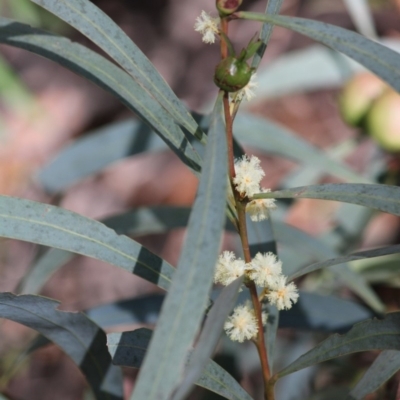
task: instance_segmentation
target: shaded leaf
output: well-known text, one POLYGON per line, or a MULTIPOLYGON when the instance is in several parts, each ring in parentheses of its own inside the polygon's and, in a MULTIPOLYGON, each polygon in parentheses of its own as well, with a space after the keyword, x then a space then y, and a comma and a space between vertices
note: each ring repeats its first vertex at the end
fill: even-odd
POLYGON ((309 165, 314 168, 318 168, 322 172, 336 176, 350 182, 368 182, 367 178, 361 176, 353 171, 348 167, 328 157, 325 152, 320 150, 306 141, 298 137, 288 129, 266 119, 242 113, 237 115, 235 122, 235 135, 240 141, 256 148, 260 150, 279 155, 296 161, 305 165, 309 165))
POLYGON ((274 372, 274 368, 275 352, 274 352, 277 333, 278 328, 280 324, 280 313, 276 306, 268 305, 267 314, 268 312, 268 317, 266 327, 265 340, 268 357, 268 361, 270 373, 273 374, 274 372))
POLYGON ((79 366, 98 399, 113 400, 123 399, 122 390, 122 373, 120 369, 113 366, 107 350, 105 333, 82 313, 73 313, 60 311, 56 309, 59 303, 53 300, 39 296, 27 295, 19 296, 9 293, 0 293, 0 317, 15 321, 39 332, 56 344, 79 366))
MULTIPOLYGON (((136 368, 140 368, 151 339, 152 331, 142 328, 134 331, 119 333, 112 333, 107 335, 109 350, 114 364, 136 368)), ((217 364, 210 359, 203 372, 202 376, 197 380, 196 385, 203 387, 228 399, 235 400, 251 400, 251 398, 243 389, 236 380, 217 364)))
POLYGON ((99 222, 81 216, 61 208, 27 200, 4 196, 0 196, 0 236, 34 243, 65 250, 101 260, 120 267, 153 283, 164 289, 169 287, 174 268, 169 264, 136 242, 125 236, 120 236, 99 222))
POLYGON ((165 110, 173 116, 175 120, 193 134, 198 134, 201 140, 202 136, 195 121, 153 65, 118 25, 101 10, 88 0, 48 0, 30 0, 52 13, 72 26, 86 36, 109 55, 129 73, 139 85, 143 87, 149 95, 162 105, 165 110))
POLYGON ((386 314, 385 318, 381 320, 375 319, 369 320, 356 324, 349 332, 344 335, 332 335, 314 348, 296 360, 291 364, 279 372, 277 376, 281 377, 316 364, 352 353, 371 350, 375 350, 400 349, 400 312, 386 314))
POLYGON ((300 296, 297 303, 290 309, 281 314, 279 323, 279 327, 284 328, 289 328, 309 331, 333 333, 343 333, 349 330, 353 325, 357 323, 373 317, 374 313, 369 310, 358 303, 333 296, 325 296, 314 293, 299 291, 300 296))
POLYGON ((218 298, 208 314, 204 327, 198 340, 197 344, 190 357, 190 359, 185 369, 185 375, 171 400, 178 400, 185 399, 189 393, 192 386, 201 376, 203 370, 209 362, 213 352, 217 345, 226 320, 234 305, 238 294, 239 289, 243 282, 243 277, 237 279, 228 286, 222 290, 218 298))
POLYGON ((91 81, 116 96, 120 101, 137 114, 156 131, 181 160, 193 169, 198 172, 200 159, 180 128, 162 106, 125 72, 108 60, 87 48, 62 37, 57 36, 41 30, 32 28, 26 25, 4 18, 0 18, 0 42, 27 50, 56 62, 91 81))
POLYGON ((186 358, 187 349, 192 345, 202 320, 203 314, 208 301, 208 295, 212 285, 214 270, 225 220, 227 180, 227 152, 222 115, 222 93, 217 100, 211 123, 197 197, 189 220, 187 235, 170 290, 163 304, 162 311, 153 338, 137 381, 131 399, 136 400, 156 398, 160 400, 169 398, 179 382, 186 358))
POLYGON ((161 294, 153 294, 130 299, 118 301, 98 306, 85 311, 86 315, 98 325, 102 328, 105 329, 119 325, 155 325, 157 322, 163 301, 165 296, 161 294))
POLYGON ((357 252, 346 256, 342 256, 309 265, 303 268, 289 276, 289 280, 295 279, 303 275, 317 270, 323 268, 341 264, 352 261, 357 260, 368 258, 378 257, 393 254, 400 253, 400 245, 391 246, 365 251, 357 252))
POLYGON ((78 139, 71 144, 62 149, 55 159, 48 163, 42 168, 37 176, 38 180, 48 193, 57 193, 66 189, 87 176, 99 172, 111 164, 124 158, 147 152, 151 152, 168 149, 166 144, 151 130, 143 122, 132 119, 129 119, 122 122, 113 123, 104 127, 88 133, 83 137, 78 139))
POLYGON ((259 194, 254 195, 254 198, 308 198, 337 201, 359 205, 375 209, 395 215, 400 216, 400 187, 378 184, 350 184, 340 183, 338 184, 330 184, 306 186, 259 194))
POLYGON ((400 92, 400 55, 392 50, 365 37, 356 33, 340 27, 316 21, 301 18, 278 16, 267 15, 260 13, 244 12, 240 12, 236 14, 241 18, 261 21, 284 27, 302 34, 322 43, 334 49, 347 55, 369 69, 384 80, 396 90, 400 92))
POLYGON ((400 370, 400 351, 396 350, 384 350, 377 358, 372 365, 358 382, 356 386, 352 390, 346 400, 362 400, 369 394, 377 390, 381 385, 392 377, 396 372, 400 370))
MULTIPOLYGON (((288 245, 298 253, 303 255, 308 253, 313 259, 310 261, 321 260, 321 264, 330 258, 335 258, 340 259, 339 254, 326 244, 319 239, 311 236, 295 228, 283 223, 275 222, 274 225, 275 233, 279 241, 288 245)), ((379 313, 384 312, 385 306, 376 294, 370 287, 364 278, 359 274, 351 269, 345 262, 337 262, 337 267, 330 271, 344 284, 350 288, 358 295, 373 309, 379 313)), ((289 280, 299 276, 300 271, 307 270, 307 266, 293 272, 293 270, 287 271, 287 266, 283 265, 284 273, 289 276, 289 280)))

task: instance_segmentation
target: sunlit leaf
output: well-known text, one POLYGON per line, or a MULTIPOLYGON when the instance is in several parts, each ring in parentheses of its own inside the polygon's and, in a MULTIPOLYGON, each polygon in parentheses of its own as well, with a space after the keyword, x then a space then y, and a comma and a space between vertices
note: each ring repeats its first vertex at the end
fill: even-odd
POLYGON ((208 297, 212 284, 215 264, 218 254, 225 218, 227 179, 227 152, 222 115, 222 94, 220 94, 214 110, 209 132, 207 144, 197 197, 189 220, 187 235, 170 290, 163 304, 162 311, 154 333, 153 338, 137 381, 131 399, 136 400, 157 398, 158 400, 169 399, 180 379, 186 359, 188 348, 192 345, 201 323, 204 311, 208 301, 208 297))
POLYGON ((120 267, 153 283, 164 289, 169 287, 174 270, 172 266, 133 240, 125 236, 119 236, 115 232, 99 222, 86 218, 67 210, 57 207, 22 199, 0 196, 0 236, 15 239, 21 240, 56 248, 95 258, 120 267))
MULTIPOLYGON (((152 331, 143 328, 138 330, 119 333, 112 333, 107 336, 109 349, 114 364, 127 367, 140 368, 142 364, 146 351, 151 339, 152 331)), ((213 392, 227 399, 234 400, 251 400, 251 398, 231 375, 229 375, 226 371, 213 361, 209 360, 200 377, 195 384, 213 392)))
POLYGON ((69 24, 86 36, 107 53, 131 75, 137 83, 145 89, 148 94, 161 104, 164 109, 180 124, 193 134, 201 139, 202 134, 193 118, 149 60, 116 23, 91 2, 87 0, 38 0, 30 0, 34 3, 38 4, 69 24))
POLYGON ((184 400, 189 393, 192 386, 201 376, 203 370, 209 362, 213 352, 218 343, 226 320, 235 303, 239 289, 243 282, 243 278, 238 278, 227 287, 223 289, 214 304, 207 316, 207 319, 196 346, 191 354, 190 359, 185 369, 185 375, 171 400, 184 400))
MULTIPOLYGON (((259 49, 255 55, 252 61, 252 67, 257 68, 264 54, 270 40, 272 33, 273 29, 273 25, 268 23, 264 23, 260 33, 259 38, 263 43, 263 44, 259 49)), ((268 0, 268 1, 265 13, 270 15, 274 15, 279 14, 283 1, 284 0, 268 0)))
POLYGON ((201 159, 185 136, 182 130, 162 106, 125 72, 108 60, 89 49, 65 38, 54 35, 5 18, 0 18, 0 42, 27 50, 56 62, 93 82, 114 95, 139 116, 158 133, 171 149, 188 165, 197 172, 200 168, 199 164, 201 159))
POLYGON ((348 262, 370 258, 378 257, 388 255, 400 253, 400 245, 390 246, 371 250, 358 252, 345 256, 341 256, 331 259, 315 263, 302 268, 291 275, 290 274, 289 281, 299 277, 322 268, 330 267, 336 265, 342 264, 348 262))
POLYGON ((400 55, 392 50, 363 36, 356 33, 340 27, 317 21, 300 18, 268 15, 260 13, 244 12, 238 12, 237 17, 265 22, 284 27, 302 34, 322 43, 334 49, 347 55, 369 69, 388 83, 399 92, 400 90, 400 55))
POLYGON ((375 184, 325 184, 323 185, 317 185, 307 186, 276 191, 269 193, 256 194, 253 198, 274 198, 278 199, 283 198, 309 198, 326 200, 330 200, 348 203, 355 204, 385 212, 395 215, 400 216, 400 188, 394 186, 375 184))

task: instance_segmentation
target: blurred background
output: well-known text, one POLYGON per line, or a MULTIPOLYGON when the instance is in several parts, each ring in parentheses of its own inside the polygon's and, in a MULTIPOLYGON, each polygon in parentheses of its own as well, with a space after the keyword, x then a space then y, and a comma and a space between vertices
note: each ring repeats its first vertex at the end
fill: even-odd
MULTIPOLYGON (((0 194, 20 197, 60 206, 91 218, 100 219, 143 206, 191 206, 198 181, 169 150, 146 152, 106 163, 103 168, 82 166, 73 157, 57 164, 61 154, 110 124, 126 121, 134 116, 118 100, 93 84, 56 64, 20 49, 0 45, 0 194)), ((386 86, 351 62, 304 37, 277 27, 258 72, 258 86, 255 99, 243 105, 245 111, 279 124, 316 148, 326 151, 327 156, 344 163, 355 172, 381 183, 398 184, 400 168, 400 100, 386 86)), ((215 66, 219 58, 219 46, 205 45, 192 27, 201 10, 214 11, 214 0, 155 0, 139 1, 117 0, 94 0, 131 38, 149 58, 189 109, 198 113, 207 113, 211 108, 217 92, 212 80, 215 66)), ((10 399, 82 399, 86 392, 86 384, 80 372, 66 356, 53 345, 42 348, 20 364, 15 374, 8 373, 22 345, 34 336, 33 332, 9 321, 2 321, 0 328, 0 374, 0 389, 10 399)), ((158 290, 148 283, 99 261, 82 257, 75 257, 54 274, 38 292, 61 302, 61 309, 72 311, 86 310, 103 304, 154 293, 158 290)), ((282 14, 314 19, 361 32, 400 50, 400 0, 370 0, 367 14, 350 6, 359 2, 320 0, 284 0, 282 14)), ((363 354, 330 364, 299 379, 295 393, 282 392, 280 400, 329 398, 323 394, 326 387, 352 384, 377 355, 363 354), (312 397, 311 392, 321 392, 323 397, 312 397)), ((283 206, 277 218, 314 237, 326 235, 345 223, 346 214, 338 218, 336 203, 305 200, 283 206)), ((266 176, 262 186, 273 188, 339 180, 330 176, 316 176, 312 167, 305 168, 291 159, 261 151, 256 142, 243 139, 246 150, 261 157, 266 176)), ((29 269, 45 250, 30 244, 0 239, 0 290, 15 292, 29 269)), ((345 231, 340 240, 352 245, 340 247, 343 251, 398 243, 400 225, 397 216, 374 214, 364 218, 358 229, 345 231)), ((1 15, 66 36, 96 51, 100 51, 84 37, 53 16, 26 0, 0 0, 1 15)), ((357 271, 369 279, 381 301, 391 311, 399 308, 398 259, 390 258, 386 275, 377 277, 375 264, 360 264, 357 271)), ((227 352, 220 357, 254 398, 259 397, 260 377, 252 351, 245 346, 241 363, 227 352)), ((134 237, 150 249, 176 266, 185 229, 176 229, 171 233, 134 237)), ((317 274, 301 283, 304 289, 360 301, 333 276, 317 274)), ((231 31, 236 50, 240 50, 261 27, 258 23, 233 21, 231 31)), ((304 332, 295 337, 291 330, 282 330, 282 349, 294 342, 292 352, 304 352, 313 338, 304 332)), ((96 145, 89 141, 80 156, 88 162, 101 158, 105 143, 96 145)), ((395 377, 373 399, 394 399, 399 379, 395 377)), ((244 0, 244 9, 263 12, 266 4, 264 0, 244 0)), ((130 393, 135 372, 127 370, 126 394, 130 393)), ((232 247, 234 240, 227 235, 225 247, 232 247)), ((193 398, 213 398, 198 392, 193 398)))

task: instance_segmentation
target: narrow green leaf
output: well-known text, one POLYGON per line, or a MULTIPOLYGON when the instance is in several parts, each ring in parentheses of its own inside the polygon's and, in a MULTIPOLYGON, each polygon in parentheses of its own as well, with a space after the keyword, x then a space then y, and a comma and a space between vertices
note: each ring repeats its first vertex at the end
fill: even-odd
POLYGON ((132 76, 136 82, 146 90, 150 96, 157 100, 166 111, 171 114, 176 121, 201 140, 202 136, 197 124, 189 113, 150 61, 115 22, 88 0, 49 0, 31 0, 66 22, 86 36, 108 54, 132 76))
POLYGON ((19 285, 18 292, 22 294, 38 294, 51 275, 73 258, 76 254, 60 249, 52 248, 47 251, 36 260, 24 276, 20 284, 19 285))
POLYGON ((65 190, 82 179, 90 175, 97 173, 107 167, 111 164, 125 158, 140 154, 144 152, 149 153, 168 149, 167 145, 163 142, 159 136, 142 122, 134 119, 122 120, 87 133, 83 136, 64 148, 57 154, 56 158, 45 165, 39 172, 37 178, 48 194, 54 194, 65 190))
POLYGON ((0 18, 0 42, 27 50, 56 62, 91 81, 116 96, 125 105, 139 116, 158 133, 171 149, 188 165, 197 172, 200 168, 199 164, 201 159, 187 139, 181 129, 163 107, 126 73, 114 64, 103 57, 85 47, 64 38, 49 33, 5 18, 0 18))
POLYGON ((239 113, 235 120, 235 136, 243 143, 266 152, 280 155, 296 161, 302 164, 309 165, 313 168, 317 168, 322 172, 333 175, 350 182, 368 182, 367 178, 364 177, 351 170, 352 169, 331 158, 327 157, 326 153, 320 150, 306 141, 298 137, 288 129, 266 119, 257 117, 247 114, 239 113))
POLYGON ((400 370, 400 351, 396 350, 385 350, 378 356, 372 365, 358 382, 356 386, 350 392, 346 400, 361 400, 378 389, 384 383, 391 378, 394 374, 400 370))
MULTIPOLYGON (((273 29, 273 25, 269 23, 264 23, 260 33, 259 37, 263 44, 258 50, 253 59, 252 64, 252 68, 257 68, 259 65, 267 47, 272 34, 273 29)), ((283 1, 284 0, 268 0, 268 1, 265 13, 268 15, 274 15, 279 14, 283 1)))
POLYGON ((59 302, 43 297, 30 295, 17 296, 10 293, 0 293, 0 317, 15 321, 39 332, 56 344, 80 367, 98 400, 122 400, 122 373, 120 369, 113 366, 107 350, 105 333, 95 324, 82 313, 73 313, 56 310, 59 302))
POLYGON ((341 183, 337 184, 330 184, 306 186, 267 193, 254 194, 254 198, 309 198, 336 201, 355 204, 389 213, 395 215, 400 216, 400 188, 393 186, 377 184, 352 184, 341 183))
POLYGON ((314 348, 296 360, 277 374, 278 378, 322 362, 349 354, 357 352, 373 350, 400 350, 400 312, 394 312, 386 315, 384 319, 380 320, 376 319, 368 320, 357 324, 347 333, 343 335, 332 335, 314 348))
POLYGON ((131 299, 118 301, 98 306, 85 311, 85 314, 98 325, 103 329, 108 329, 120 325, 156 325, 164 298, 164 294, 151 294, 145 296, 135 297, 131 299))
POLYGON ((299 270, 292 274, 289 278, 289 280, 292 280, 311 272, 315 271, 319 269, 341 264, 348 262, 370 258, 383 256, 393 254, 400 253, 400 245, 391 246, 365 251, 357 252, 346 256, 342 256, 320 262, 314 263, 299 270))
POLYGON ((309 331, 329 333, 345 333, 355 324, 375 316, 374 312, 358 303, 333 296, 326 296, 303 291, 299 291, 300 295, 298 301, 291 309, 281 313, 279 324, 279 328, 288 328, 305 331, 309 331))
POLYGON ((266 15, 261 13, 243 12, 238 12, 237 16, 241 18, 265 22, 280 26, 295 31, 311 38, 347 55, 369 69, 384 80, 395 89, 400 92, 400 55, 394 51, 359 34, 336 26, 317 21, 300 18, 279 16, 266 15))
POLYGON ((378 37, 375 27, 374 22, 372 11, 369 4, 367 0, 343 0, 347 8, 351 18, 358 31, 363 35, 372 39, 377 39, 378 37))
POLYGON ((179 381, 184 365, 188 348, 192 345, 201 322, 208 300, 208 294, 212 284, 214 267, 218 254, 225 218, 227 179, 227 152, 222 115, 222 96, 220 93, 213 113, 199 187, 198 193, 189 222, 187 237, 178 264, 171 288, 166 297, 156 329, 132 396, 132 400, 152 399, 156 398, 160 400, 169 398, 179 381))
POLYGON ((278 309, 273 305, 269 305, 267 310, 268 316, 266 327, 265 339, 268 358, 269 369, 272 375, 274 373, 275 345, 276 338, 280 320, 280 313, 278 309))
MULTIPOLYGON (((312 256, 312 261, 320 260, 320 264, 324 263, 328 259, 340 259, 340 255, 329 246, 317 238, 311 236, 291 226, 275 221, 274 226, 275 234, 281 243, 289 245, 298 252, 303 254, 308 253, 312 256)), ((381 313, 385 311, 385 306, 376 294, 370 287, 362 276, 353 270, 345 262, 336 264, 339 265, 331 271, 340 281, 352 290, 358 295, 376 312, 381 313)), ((292 279, 303 274, 301 272, 309 267, 304 267, 292 273, 292 268, 287 274, 292 279)), ((284 271, 285 273, 285 264, 284 271)))
MULTIPOLYGON (((113 363, 117 365, 136 368, 140 368, 151 339, 152 331, 148 329, 143 328, 133 331, 118 333, 112 333, 107 335, 109 351, 111 355, 113 363)), ((202 376, 197 380, 196 385, 200 386, 213 392, 227 399, 234 400, 251 400, 251 398, 243 389, 233 377, 217 364, 210 359, 203 371, 202 376)))
POLYGON ((174 270, 172 266, 136 242, 125 236, 120 236, 99 222, 81 216, 61 208, 27 200, 4 196, 0 196, 0 236, 34 243, 69 251, 98 259, 120 267, 153 283, 164 289, 168 289, 174 270))
POLYGON ((189 394, 193 384, 201 377, 203 369, 206 367, 219 341, 225 322, 235 303, 239 289, 243 282, 243 278, 238 278, 227 287, 222 290, 221 293, 208 314, 207 319, 196 346, 185 369, 185 375, 171 400, 183 400, 189 394))

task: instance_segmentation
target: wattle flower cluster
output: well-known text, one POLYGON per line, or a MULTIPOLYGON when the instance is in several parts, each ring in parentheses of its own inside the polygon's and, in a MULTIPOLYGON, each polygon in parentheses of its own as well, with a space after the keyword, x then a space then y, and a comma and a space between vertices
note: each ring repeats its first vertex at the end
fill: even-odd
POLYGON ((272 191, 269 189, 260 188, 260 183, 265 174, 260 165, 260 161, 257 157, 244 155, 243 157, 235 161, 235 173, 236 175, 233 182, 241 196, 249 198, 250 200, 245 209, 250 215, 252 221, 261 221, 268 218, 270 209, 276 208, 275 201, 274 199, 258 199, 251 200, 253 196, 258 193, 266 193, 272 191))
MULTIPOLYGON (((271 305, 275 305, 279 310, 290 309, 293 304, 297 302, 299 296, 297 288, 293 282, 287 284, 287 277, 282 274, 282 264, 273 253, 258 253, 251 262, 246 264, 242 259, 236 258, 233 252, 225 251, 220 256, 217 263, 214 278, 214 282, 226 286, 239 277, 244 275, 246 279, 251 280, 258 286, 262 288, 265 297, 271 305)), ((228 319, 224 327, 227 334, 232 340, 241 342, 254 338, 258 331, 258 326, 256 317, 253 308, 249 303, 235 308, 232 315, 228 319)), ((263 315, 263 326, 266 322, 266 315, 263 315)))
POLYGON ((217 35, 219 34, 219 29, 220 19, 219 17, 215 18, 211 17, 209 14, 204 11, 202 11, 200 16, 196 18, 196 21, 194 26, 194 30, 202 34, 203 35, 202 39, 204 43, 213 44, 217 35))

